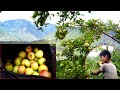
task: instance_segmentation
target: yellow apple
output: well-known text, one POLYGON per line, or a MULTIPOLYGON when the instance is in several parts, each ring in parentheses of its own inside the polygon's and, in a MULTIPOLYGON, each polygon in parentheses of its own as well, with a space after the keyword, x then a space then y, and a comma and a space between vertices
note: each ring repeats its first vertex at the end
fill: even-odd
POLYGON ((27 54, 27 58, 30 60, 32 60, 36 57, 35 56, 33 52, 31 52, 27 54))
POLYGON ((21 65, 21 62, 22 58, 20 57, 18 57, 14 60, 14 64, 17 66, 21 65))
POLYGON ((36 57, 41 58, 43 57, 43 51, 42 50, 38 50, 35 54, 36 57))
POLYGON ((13 71, 13 65, 10 63, 6 63, 5 65, 5 69, 8 71, 13 71))
POLYGON ((30 61, 27 59, 23 59, 22 61, 22 65, 27 66, 25 67, 30 67, 30 61))
POLYGON ((31 63, 31 67, 33 70, 37 70, 38 68, 38 63, 34 61, 34 62, 31 63))
POLYGON ((38 72, 40 72, 42 70, 47 70, 48 72, 48 67, 45 65, 43 64, 38 67, 38 72))
POLYGON ((31 68, 26 68, 25 75, 32 75, 33 71, 33 69, 31 68))
POLYGON ((17 73, 18 69, 18 66, 14 66, 13 68, 13 72, 16 73, 17 73))
POLYGON ((37 61, 39 65, 45 64, 46 60, 45 58, 39 58, 41 59, 37 59, 39 60, 37 61))
POLYGON ((18 54, 19 57, 24 58, 26 57, 26 52, 24 51, 20 51, 18 54))

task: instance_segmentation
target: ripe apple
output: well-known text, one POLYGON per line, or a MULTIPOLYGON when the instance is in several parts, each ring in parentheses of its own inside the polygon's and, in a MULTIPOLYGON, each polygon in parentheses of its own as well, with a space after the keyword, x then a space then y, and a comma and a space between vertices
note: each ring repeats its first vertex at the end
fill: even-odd
POLYGON ((19 57, 24 58, 26 57, 26 52, 24 51, 20 51, 18 54, 19 57))
POLYGON ((30 60, 33 60, 35 58, 35 54, 32 52, 31 52, 27 54, 27 58, 30 60))
POLYGON ((36 57, 35 56, 34 61, 38 61, 38 58, 36 57))
POLYGON ((21 57, 17 57, 14 62, 15 65, 17 66, 21 65, 21 62, 22 58, 21 57))
POLYGON ((30 62, 30 64, 35 61, 32 60, 28 62, 30 62))
POLYGON ((37 61, 39 65, 45 64, 46 60, 45 58, 39 58, 41 59, 37 59, 39 60, 37 61))
POLYGON ((36 47, 35 47, 34 49, 34 53, 35 53, 40 49, 36 47))
POLYGON ((18 66, 18 74, 24 74, 26 70, 25 66, 21 65, 22 66, 18 66))
POLYGON ((51 73, 50 72, 46 70, 41 70, 43 71, 40 71, 39 75, 41 76, 50 78, 51 77, 51 73))
POLYGON ((10 63, 6 63, 5 65, 5 69, 9 71, 13 71, 13 65, 10 63))
POLYGON ((14 66, 13 68, 13 72, 16 73, 17 73, 18 69, 18 66, 14 66))
POLYGON ((30 61, 27 59, 23 59, 22 61, 22 65, 26 66, 27 67, 31 66, 30 65, 30 61))
POLYGON ((36 57, 41 58, 43 57, 43 51, 42 50, 38 50, 35 54, 36 57))
POLYGON ((34 61, 34 62, 31 63, 31 67, 33 70, 37 70, 38 68, 38 63, 34 61))
POLYGON ((26 75, 32 75, 33 71, 33 69, 31 68, 26 68, 25 76, 26 75))
POLYGON ((27 46, 25 49, 26 52, 28 53, 32 52, 32 47, 31 46, 27 46))
POLYGON ((85 42, 87 43, 84 43, 85 48, 86 47, 89 47, 89 43, 85 42))
POLYGON ((38 72, 40 72, 42 70, 47 70, 48 72, 48 67, 45 65, 43 64, 38 67, 38 72))
POLYGON ((40 76, 38 75, 40 74, 36 71, 33 71, 32 75, 40 76))

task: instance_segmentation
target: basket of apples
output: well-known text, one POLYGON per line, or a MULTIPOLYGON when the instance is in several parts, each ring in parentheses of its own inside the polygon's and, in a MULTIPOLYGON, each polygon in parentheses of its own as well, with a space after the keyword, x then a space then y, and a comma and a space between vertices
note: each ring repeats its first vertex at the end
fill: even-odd
MULTIPOLYGON (((32 45, 28 45, 23 48, 25 49, 15 52, 16 53, 17 53, 15 58, 13 60, 9 59, 7 59, 3 67, 3 70, 9 73, 9 75, 12 74, 16 75, 13 77, 20 78, 31 78, 29 77, 34 78, 50 78, 52 77, 52 73, 54 72, 50 71, 51 66, 53 63, 49 63, 46 61, 52 58, 48 57, 44 57, 45 51, 44 51, 38 47, 37 48, 34 44, 34 48, 32 45), (50 65, 48 64, 52 64, 50 65)), ((49 53, 49 50, 46 52, 49 53)))

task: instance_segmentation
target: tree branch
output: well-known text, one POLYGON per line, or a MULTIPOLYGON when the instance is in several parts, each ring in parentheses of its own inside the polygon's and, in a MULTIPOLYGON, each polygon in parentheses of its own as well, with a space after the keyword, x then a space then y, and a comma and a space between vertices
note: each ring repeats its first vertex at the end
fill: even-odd
POLYGON ((109 35, 104 32, 101 32, 104 34, 116 41, 120 44, 120 42, 116 39, 109 35))

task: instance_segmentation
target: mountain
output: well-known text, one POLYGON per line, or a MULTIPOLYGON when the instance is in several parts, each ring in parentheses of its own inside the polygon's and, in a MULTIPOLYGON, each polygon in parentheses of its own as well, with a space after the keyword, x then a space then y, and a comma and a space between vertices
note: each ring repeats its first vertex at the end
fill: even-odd
POLYGON ((55 31, 56 30, 55 26, 57 25, 54 24, 48 24, 48 25, 47 27, 43 27, 44 32, 43 33, 40 29, 39 31, 38 29, 34 23, 26 20, 24 19, 18 19, 16 20, 10 20, 2 22, 0 22, 0 41, 31 41, 42 40, 43 38, 44 37, 49 34, 55 31))

